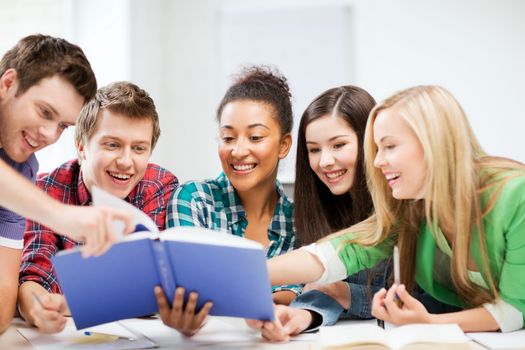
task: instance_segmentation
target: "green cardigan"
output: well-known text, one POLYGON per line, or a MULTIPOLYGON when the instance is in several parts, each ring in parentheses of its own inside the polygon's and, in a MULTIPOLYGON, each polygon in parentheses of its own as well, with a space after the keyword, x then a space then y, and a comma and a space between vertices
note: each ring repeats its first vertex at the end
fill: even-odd
MULTIPOLYGON (((522 175, 511 179, 505 184, 498 197, 493 208, 483 219, 485 236, 490 268, 497 284, 501 298, 518 309, 525 316, 525 176, 522 175)), ((439 247, 430 226, 426 223, 422 223, 417 245, 416 268, 416 281, 428 294, 445 303, 461 307, 466 307, 455 292, 450 275, 450 259, 439 247)), ((333 239, 330 243, 336 250, 349 275, 370 267, 391 255, 393 246, 397 240, 393 235, 374 247, 364 247, 357 244, 341 244, 349 239, 348 235, 333 239)), ((472 238, 471 251, 478 266, 482 266, 481 253, 476 231, 472 238)), ((486 204, 493 190, 483 192, 480 198, 482 205, 486 204)), ((488 280, 485 271, 480 270, 486 285, 488 280)))

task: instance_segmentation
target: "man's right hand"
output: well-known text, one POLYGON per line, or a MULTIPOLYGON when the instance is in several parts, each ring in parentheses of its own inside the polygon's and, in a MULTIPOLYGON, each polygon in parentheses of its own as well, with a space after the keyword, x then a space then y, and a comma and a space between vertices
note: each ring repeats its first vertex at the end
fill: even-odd
POLYGON ((35 326, 45 333, 56 333, 63 330, 67 321, 66 317, 69 313, 66 301, 63 295, 57 294, 49 294, 40 294, 33 302, 29 312, 35 326))
POLYGON ((124 211, 111 208, 64 205, 62 210, 53 228, 59 233, 65 235, 74 240, 86 243, 82 248, 82 253, 84 257, 103 254, 118 240, 119 232, 115 232, 114 221, 120 221, 124 223, 124 235, 134 231, 133 214, 124 211))

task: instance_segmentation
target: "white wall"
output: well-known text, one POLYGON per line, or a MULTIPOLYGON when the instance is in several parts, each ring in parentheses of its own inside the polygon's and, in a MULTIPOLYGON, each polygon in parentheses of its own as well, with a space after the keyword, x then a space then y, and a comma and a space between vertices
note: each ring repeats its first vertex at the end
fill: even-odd
MULTIPOLYGON (((218 21, 220 11, 233 6, 252 6, 270 9, 289 9, 330 4, 349 4, 354 22, 349 24, 352 28, 355 65, 352 72, 355 79, 346 83, 362 86, 379 100, 399 89, 418 84, 441 84, 454 93, 465 109, 482 144, 488 152, 525 161, 525 120, 520 102, 525 94, 525 1, 517 0, 199 0, 118 0, 114 1, 92 0, 63 1, 67 19, 58 18, 54 10, 36 12, 47 14, 47 22, 30 15, 38 4, 53 4, 57 1, 29 0, 18 1, 0 0, 0 18, 10 18, 9 11, 25 9, 32 23, 25 23, 26 16, 17 15, 14 19, 1 21, 0 30, 3 50, 12 46, 19 37, 33 31, 60 32, 83 47, 92 63, 101 85, 113 80, 131 79, 150 92, 157 104, 161 117, 162 136, 152 158, 171 170, 183 181, 214 176, 221 170, 216 153, 216 134, 215 109, 224 91, 219 73, 218 21)), ((294 105, 296 115, 300 115, 306 106, 294 105)))
MULTIPOLYGON (((399 89, 418 84, 441 84, 454 93, 465 109, 482 144, 489 153, 506 156, 525 161, 525 120, 520 101, 525 95, 525 9, 525 2, 518 0, 449 0, 431 1, 409 0, 287 1, 251 1, 254 6, 289 8, 331 3, 351 5, 355 23, 351 24, 354 32, 356 65, 354 70, 355 80, 347 82, 364 87, 379 101, 399 89)), ((219 87, 218 64, 215 60, 218 50, 213 41, 217 24, 217 13, 224 7, 246 4, 246 1, 179 1, 171 1, 168 30, 171 35, 167 44, 169 63, 165 70, 170 83, 166 90, 169 117, 163 116, 163 135, 170 134, 169 139, 165 137, 158 150, 164 163, 183 180, 214 176, 220 169, 216 154, 216 125, 213 112, 223 93, 219 87)), ((296 115, 300 115, 306 106, 295 105, 296 115)))

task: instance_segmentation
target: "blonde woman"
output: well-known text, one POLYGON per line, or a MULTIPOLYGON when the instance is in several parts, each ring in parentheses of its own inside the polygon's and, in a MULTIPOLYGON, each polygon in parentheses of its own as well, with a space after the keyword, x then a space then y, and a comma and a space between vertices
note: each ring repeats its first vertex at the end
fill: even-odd
MULTIPOLYGON (((376 215, 348 229, 297 251, 273 259, 269 262, 270 274, 273 283, 292 283, 316 281, 323 283, 333 282, 372 266, 378 261, 389 257, 395 244, 399 246, 401 259, 401 284, 392 286, 388 291, 383 289, 374 296, 372 314, 392 324, 423 323, 457 323, 465 331, 511 331, 523 328, 525 307, 525 174, 525 165, 512 160, 488 156, 482 150, 460 105, 448 91, 438 86, 419 86, 398 92, 372 109, 365 133, 365 161, 368 180, 376 215), (458 307, 461 311, 438 314, 429 313, 422 303, 409 294, 416 283, 429 295, 445 304, 458 307), (401 307, 396 302, 396 295, 403 302, 401 307)), ((274 328, 273 324, 267 323, 264 327, 274 328)))

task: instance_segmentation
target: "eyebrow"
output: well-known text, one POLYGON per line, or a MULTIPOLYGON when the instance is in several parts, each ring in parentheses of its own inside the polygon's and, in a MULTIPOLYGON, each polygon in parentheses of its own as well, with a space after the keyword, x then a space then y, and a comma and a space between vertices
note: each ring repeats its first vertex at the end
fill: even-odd
POLYGON ((388 135, 384 136, 379 140, 379 142, 383 142, 385 139, 393 137, 394 136, 388 135))
MULTIPOLYGON (((118 137, 109 135, 103 135, 101 138, 101 140, 106 140, 110 139, 111 140, 122 141, 122 139, 118 137)), ((149 140, 140 140, 136 141, 132 141, 133 144, 151 144, 151 141, 149 140)))
MULTIPOLYGON (((327 141, 332 141, 338 138, 344 137, 348 137, 351 136, 347 134, 343 134, 341 135, 337 135, 332 137, 327 141)), ((306 142, 307 144, 312 143, 317 144, 317 142, 307 141, 306 142)))
MULTIPOLYGON (((262 127, 267 129, 269 130, 271 129, 267 126, 261 123, 256 123, 248 125, 249 130, 250 129, 258 127, 262 127)), ((225 125, 221 126, 221 129, 228 129, 233 130, 234 128, 233 126, 229 125, 225 125)))

